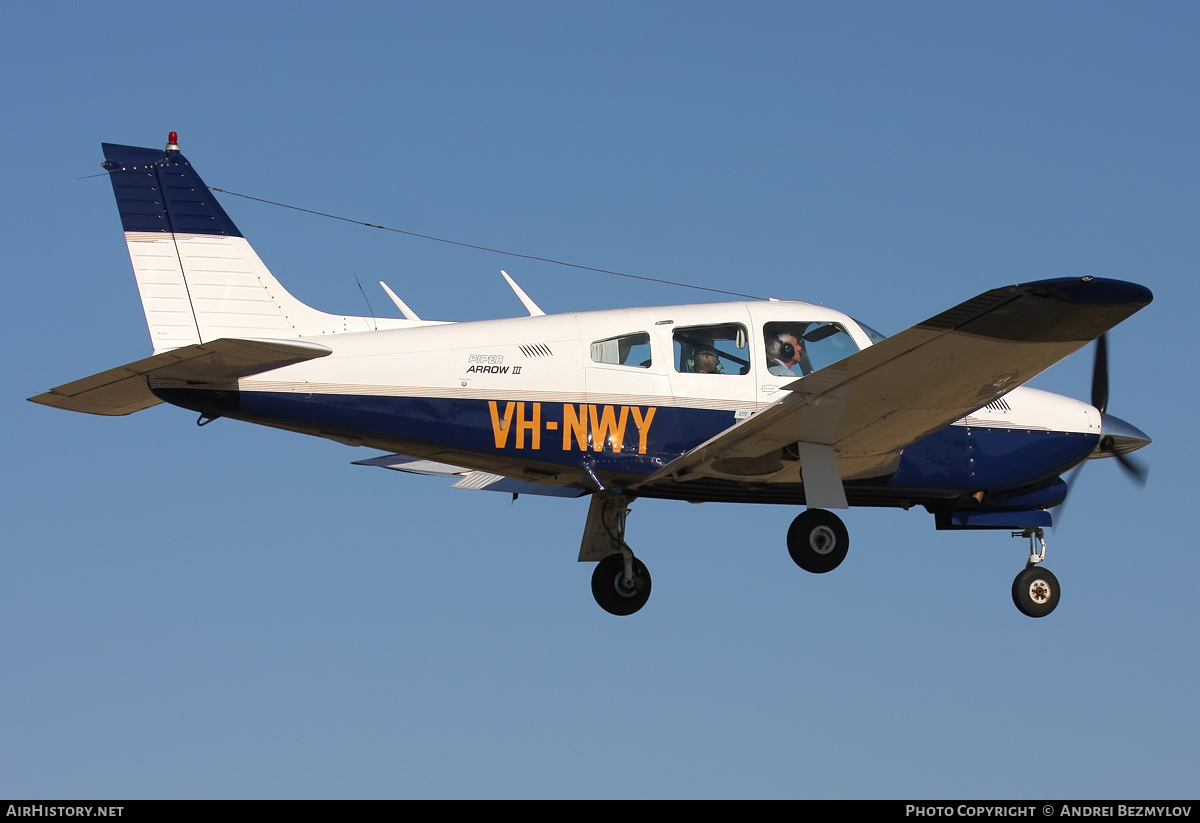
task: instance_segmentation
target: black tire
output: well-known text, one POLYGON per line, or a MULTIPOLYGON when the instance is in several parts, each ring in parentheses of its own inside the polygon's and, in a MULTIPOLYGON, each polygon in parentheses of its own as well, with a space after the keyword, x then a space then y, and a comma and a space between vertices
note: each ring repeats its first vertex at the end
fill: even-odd
POLYGON ((831 512, 819 509, 808 509, 795 518, 787 533, 787 544, 789 553, 795 563, 806 571, 813 573, 826 573, 836 568, 846 557, 849 544, 848 531, 839 517, 831 512))
POLYGON ((634 586, 628 589, 624 584, 624 558, 620 553, 610 555, 599 562, 593 572, 591 585, 594 598, 600 607, 609 613, 620 616, 630 615, 641 609, 648 600, 651 590, 651 577, 645 565, 635 557, 633 561, 634 586))
POLYGON ((1015 606, 1025 615, 1035 618, 1043 617, 1051 613, 1058 605, 1060 594, 1060 585, 1054 574, 1039 566, 1028 566, 1013 580, 1012 595, 1015 606))

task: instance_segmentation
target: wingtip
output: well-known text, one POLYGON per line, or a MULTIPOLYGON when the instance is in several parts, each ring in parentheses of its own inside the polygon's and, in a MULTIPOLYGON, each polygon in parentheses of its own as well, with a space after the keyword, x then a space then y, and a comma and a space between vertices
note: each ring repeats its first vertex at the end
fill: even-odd
POLYGON ((1086 276, 1079 278, 1066 278, 1038 281, 1024 285, 1030 291, 1052 299, 1070 303, 1100 305, 1125 305, 1142 307, 1152 302, 1153 294, 1147 287, 1133 282, 1114 279, 1086 276))

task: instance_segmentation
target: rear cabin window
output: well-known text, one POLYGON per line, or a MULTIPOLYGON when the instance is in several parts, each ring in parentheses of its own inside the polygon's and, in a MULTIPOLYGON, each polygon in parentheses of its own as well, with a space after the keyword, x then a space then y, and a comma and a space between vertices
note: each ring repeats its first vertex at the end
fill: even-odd
POLYGON ((750 371, 749 353, 745 327, 740 324, 722 324, 674 329, 674 362, 676 371, 683 373, 726 375, 743 375, 750 371))
POLYGON ((651 364, 651 351, 649 334, 645 332, 636 332, 605 339, 591 343, 590 351, 592 362, 641 368, 649 368, 651 364))

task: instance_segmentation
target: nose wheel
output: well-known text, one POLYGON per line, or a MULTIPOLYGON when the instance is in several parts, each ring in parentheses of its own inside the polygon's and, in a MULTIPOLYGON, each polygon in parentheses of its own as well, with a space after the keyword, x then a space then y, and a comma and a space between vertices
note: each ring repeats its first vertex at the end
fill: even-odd
POLYGON ((1014 532, 1013 536, 1029 537, 1030 541, 1030 555, 1026 568, 1015 577, 1012 587, 1012 597, 1017 609, 1029 617, 1040 618, 1050 614, 1058 605, 1060 594, 1060 585, 1054 574, 1038 565, 1044 560, 1046 551, 1045 539, 1041 528, 1031 528, 1021 532, 1014 532))
POLYGON ((1054 610, 1058 603, 1060 591, 1058 580, 1049 570, 1034 566, 1029 566, 1017 575, 1013 583, 1012 592, 1014 604, 1025 615, 1036 618, 1046 616, 1054 610))

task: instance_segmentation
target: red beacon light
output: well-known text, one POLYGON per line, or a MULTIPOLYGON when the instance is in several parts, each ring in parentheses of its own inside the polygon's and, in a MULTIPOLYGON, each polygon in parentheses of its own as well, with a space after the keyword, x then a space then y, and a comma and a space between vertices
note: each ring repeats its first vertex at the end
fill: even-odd
POLYGON ((166 151, 179 151, 179 147, 177 144, 178 137, 177 136, 177 132, 171 131, 168 136, 168 143, 166 147, 166 151))

